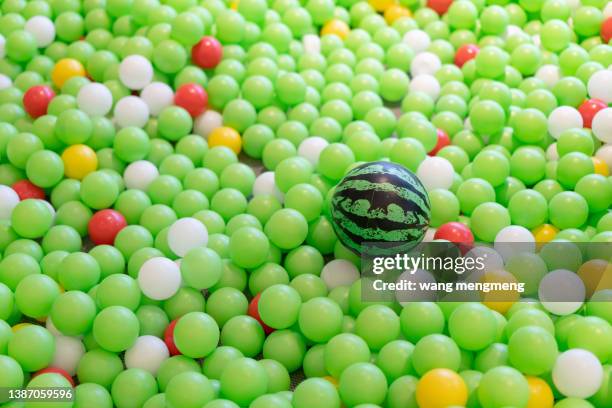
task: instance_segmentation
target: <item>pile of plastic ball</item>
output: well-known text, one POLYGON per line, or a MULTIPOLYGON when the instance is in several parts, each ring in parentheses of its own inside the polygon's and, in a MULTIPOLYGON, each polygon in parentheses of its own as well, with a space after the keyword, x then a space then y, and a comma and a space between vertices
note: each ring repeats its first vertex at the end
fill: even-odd
MULTIPOLYGON (((567 408, 612 407, 612 271, 609 259, 595 259, 601 282, 592 298, 568 312, 532 301, 490 303, 365 301, 361 297, 360 258, 337 241, 329 206, 334 187, 347 171, 364 162, 390 160, 414 172, 429 192, 432 220, 425 238, 457 242, 612 243, 612 3, 605 0, 337 0, 2 0, 0 6, 0 389, 74 387, 74 401, 37 403, 0 400, 3 407, 148 408, 379 408, 567 408)), ((504 269, 522 279, 529 276, 535 286, 557 263, 534 263, 528 256, 504 269)))

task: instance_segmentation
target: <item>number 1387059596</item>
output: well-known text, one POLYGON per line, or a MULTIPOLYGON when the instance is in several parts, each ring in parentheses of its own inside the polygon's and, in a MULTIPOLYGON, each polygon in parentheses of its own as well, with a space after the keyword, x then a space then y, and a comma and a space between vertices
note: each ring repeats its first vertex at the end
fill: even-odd
POLYGON ((74 401, 74 389, 69 387, 34 388, 16 388, 0 387, 0 403, 10 401, 33 402, 67 402, 74 401))

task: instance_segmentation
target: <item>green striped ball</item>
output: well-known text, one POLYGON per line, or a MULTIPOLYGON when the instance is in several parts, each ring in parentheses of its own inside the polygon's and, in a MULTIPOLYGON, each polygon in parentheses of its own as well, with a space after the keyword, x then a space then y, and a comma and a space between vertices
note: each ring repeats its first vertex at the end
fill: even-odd
POLYGON ((400 165, 391 162, 378 161, 363 164, 352 169, 337 185, 331 201, 331 213, 335 231, 342 243, 355 253, 361 254, 365 249, 368 255, 387 255, 408 251, 417 245, 423 238, 429 224, 430 216, 430 203, 426 190, 415 174, 400 165))

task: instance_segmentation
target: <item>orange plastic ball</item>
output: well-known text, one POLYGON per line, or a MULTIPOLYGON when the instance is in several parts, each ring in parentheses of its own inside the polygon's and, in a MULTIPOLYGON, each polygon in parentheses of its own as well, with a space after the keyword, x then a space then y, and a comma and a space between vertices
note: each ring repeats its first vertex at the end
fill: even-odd
POLYGON ((526 377, 529 388, 529 398, 527 408, 552 408, 554 404, 554 396, 552 391, 550 387, 547 382, 537 377, 526 377))
POLYGON ((211 132, 208 137, 208 143, 209 147, 222 146, 228 147, 237 154, 239 154, 241 150, 242 146, 242 140, 240 135, 235 129, 228 127, 218 127, 211 132))
POLYGON ((51 74, 51 78, 54 85, 58 88, 62 87, 66 81, 73 77, 78 76, 84 77, 87 74, 83 66, 78 60, 70 58, 65 58, 58 61, 53 68, 51 74))
POLYGON ((606 176, 606 177, 610 175, 609 169, 606 163, 601 159, 597 157, 592 157, 592 159, 594 166, 594 172, 601 175, 606 176))
POLYGON ((559 230, 555 227, 549 224, 544 224, 532 230, 536 243, 546 243, 550 241, 555 237, 559 230))
POLYGON ((385 10, 384 15, 385 19, 389 25, 393 24, 397 19, 404 17, 410 17, 412 14, 409 9, 399 5, 392 5, 385 10))
POLYGON ((342 20, 335 19, 331 20, 324 25, 321 30, 321 36, 325 35, 329 35, 334 34, 344 40, 350 31, 350 27, 342 20))
POLYGON ((98 159, 95 151, 88 146, 81 144, 69 146, 62 154, 61 157, 64 163, 64 167, 65 175, 70 178, 81 180, 87 175, 97 169, 98 165, 98 159))
POLYGON ((428 371, 419 381, 416 388, 416 397, 417 403, 420 408, 446 408, 450 406, 465 406, 468 398, 468 389, 462 377, 452 370, 444 368, 438 368, 428 371))

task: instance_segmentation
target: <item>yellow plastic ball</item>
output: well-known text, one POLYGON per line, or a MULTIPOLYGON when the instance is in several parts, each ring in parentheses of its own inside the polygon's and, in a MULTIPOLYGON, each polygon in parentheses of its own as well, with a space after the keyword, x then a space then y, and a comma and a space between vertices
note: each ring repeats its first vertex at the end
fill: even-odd
POLYGON ((350 27, 342 20, 335 19, 331 20, 324 25, 321 30, 321 36, 325 35, 329 35, 334 34, 344 40, 350 31, 350 27))
POLYGON ((12 332, 15 333, 20 330, 28 326, 33 325, 30 323, 25 322, 23 323, 19 323, 13 326, 12 327, 12 332))
POLYGON ((594 166, 595 173, 600 175, 607 176, 606 177, 610 175, 609 169, 606 163, 601 159, 597 157, 592 157, 592 159, 594 166))
POLYGON ((526 377, 528 383, 529 389, 529 398, 527 408, 552 408, 554 404, 554 398, 553 393, 550 387, 547 382, 537 377, 526 377))
MULTIPOLYGON (((515 302, 519 300, 521 294, 517 291, 511 290, 490 290, 492 291, 482 293, 482 303, 489 308, 503 314, 505 314, 515 302)), ((491 283, 512 284, 516 285, 518 282, 516 278, 509 272, 502 270, 486 272, 480 280, 483 283, 491 283)))
POLYGON ((416 389, 416 397, 417 403, 420 408, 446 408, 453 405, 460 406, 465 406, 468 398, 468 389, 462 377, 452 370, 444 368, 437 368, 429 371, 419 380, 416 389))
POLYGON ((397 0, 369 0, 368 2, 375 10, 379 12, 383 12, 387 10, 390 7, 397 4, 397 0))
POLYGON ((232 10, 237 11, 239 6, 239 2, 241 2, 238 0, 236 0, 231 2, 230 7, 232 10))
POLYGON ((397 19, 404 17, 410 17, 412 14, 409 9, 399 5, 392 5, 386 9, 384 13, 384 17, 386 21, 389 25, 393 24, 397 19))
POLYGON ((336 388, 340 387, 339 386, 339 384, 338 380, 331 376, 324 376, 323 379, 329 382, 336 388))
POLYGON ((606 260, 600 259, 594 259, 588 261, 581 265, 577 272, 578 275, 585 285, 587 298, 589 298, 596 292, 608 289, 612 289, 612 264, 606 260))
POLYGON ((69 178, 81 180, 87 175, 97 169, 98 165, 98 159, 95 151, 88 146, 81 144, 73 145, 67 148, 61 155, 64 165, 65 175, 69 178))
POLYGON ((242 144, 241 136, 235 129, 228 127, 218 127, 211 132, 208 137, 208 143, 209 147, 222 146, 228 147, 237 154, 239 154, 241 150, 242 144))
POLYGON ((70 58, 65 58, 58 61, 53 68, 51 74, 51 78, 54 85, 58 88, 62 87, 66 81, 73 77, 78 76, 84 77, 87 74, 83 66, 78 60, 70 58))
POLYGON ((555 227, 549 224, 544 224, 532 230, 536 243, 546 243, 550 241, 555 237, 559 230, 555 227))

